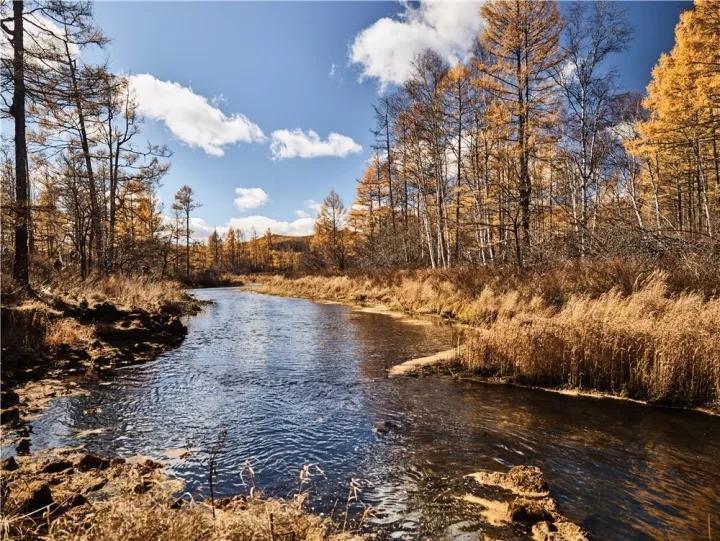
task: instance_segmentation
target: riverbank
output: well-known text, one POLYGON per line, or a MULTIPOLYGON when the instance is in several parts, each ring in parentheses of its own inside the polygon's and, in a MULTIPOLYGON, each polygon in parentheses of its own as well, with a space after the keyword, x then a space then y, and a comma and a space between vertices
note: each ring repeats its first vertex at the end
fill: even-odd
POLYGON ((257 496, 226 498, 215 501, 195 501, 188 493, 182 494, 182 482, 166 477, 160 463, 147 458, 127 459, 102 457, 77 450, 53 450, 24 457, 9 458, 2 462, 2 539, 43 539, 51 541, 77 540, 88 541, 92 540, 163 539, 177 541, 201 539, 218 540, 276 541, 280 539, 350 541, 361 538, 351 533, 339 531, 330 521, 305 512, 303 495, 286 500, 267 499, 257 496))
MULTIPOLYGON (((338 520, 309 513, 305 510, 306 492, 287 499, 265 498, 256 491, 247 496, 216 499, 196 500, 184 490, 181 482, 166 475, 161 464, 143 456, 127 459, 99 456, 77 449, 43 451, 29 456, 12 457, 2 461, 2 518, 3 538, 32 540, 45 539, 51 541, 84 540, 166 539, 176 541, 199 539, 215 540, 226 539, 259 541, 285 539, 322 541, 356 541, 377 537, 373 532, 364 534, 348 529, 348 517, 344 515, 338 520)), ((452 500, 463 513, 480 518, 490 531, 503 537, 521 531, 538 541, 587 541, 587 533, 560 513, 541 472, 537 467, 515 466, 507 472, 482 471, 458 478, 438 497, 452 500)))
POLYGON ((96 374, 123 366, 145 362, 154 358, 162 352, 180 345, 187 331, 181 317, 199 312, 201 305, 186 293, 180 284, 167 281, 158 282, 136 277, 113 276, 102 279, 52 284, 36 288, 31 295, 4 290, 2 309, 2 425, 20 425, 21 419, 41 411, 46 402, 56 396, 77 392, 73 378, 91 373, 96 374))
POLYGON ((586 263, 563 269, 552 268, 525 276, 486 271, 402 271, 362 275, 284 277, 280 276, 257 276, 256 291, 367 306, 378 306, 412 315, 434 315, 464 327, 464 336, 457 363, 467 374, 529 386, 606 394, 661 405, 720 410, 720 298, 711 283, 682 278, 681 273, 632 265, 630 261, 601 269, 586 263))

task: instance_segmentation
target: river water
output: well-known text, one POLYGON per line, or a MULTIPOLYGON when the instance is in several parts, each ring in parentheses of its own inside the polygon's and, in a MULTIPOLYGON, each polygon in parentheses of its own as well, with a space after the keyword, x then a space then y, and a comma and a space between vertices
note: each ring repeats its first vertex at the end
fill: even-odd
MULTIPOLYGON (((216 491, 222 495, 247 494, 252 484, 271 496, 287 496, 301 489, 311 494, 310 506, 319 513, 345 507, 351 482, 359 488, 358 500, 375 511, 366 525, 396 538, 446 538, 481 539, 486 527, 451 509, 442 494, 453 481, 479 469, 503 470, 518 463, 541 466, 563 513, 586 528, 597 539, 708 539, 709 524, 714 538, 720 537, 720 418, 695 413, 646 407, 622 401, 567 397, 545 392, 457 381, 444 377, 386 379, 386 369, 393 364, 451 347, 455 341, 452 328, 435 324, 422 325, 343 306, 270 296, 229 288, 196 290, 197 298, 215 301, 188 322, 189 332, 183 345, 152 362, 119 370, 102 380, 85 381, 86 395, 55 399, 33 425, 32 448, 84 445, 89 450, 126 456, 145 455, 168 459, 169 470, 187 482, 188 491, 207 496, 208 449, 226 433, 217 461, 216 491), (299 472, 305 465, 310 476, 300 487, 299 472), (179 458, 180 448, 190 449, 189 457, 179 458)), ((350 507, 358 516, 360 502, 350 507)))

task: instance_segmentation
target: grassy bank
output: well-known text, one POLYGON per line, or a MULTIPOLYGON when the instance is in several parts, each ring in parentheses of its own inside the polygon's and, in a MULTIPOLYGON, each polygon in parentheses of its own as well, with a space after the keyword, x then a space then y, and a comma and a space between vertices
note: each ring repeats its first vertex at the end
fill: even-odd
MULTIPOLYGON (((153 359, 158 353, 181 344, 187 329, 180 319, 183 315, 196 312, 199 308, 198 302, 187 294, 179 283, 164 281, 159 282, 139 277, 111 276, 106 278, 82 281, 67 280, 35 285, 31 294, 14 287, 10 280, 3 280, 2 314, 2 422, 13 424, 24 414, 35 410, 36 406, 24 398, 33 397, 42 402, 44 385, 36 386, 23 396, 23 385, 48 378, 63 379, 69 375, 78 375, 90 371, 100 371, 153 359)), ((49 394, 57 394, 57 385, 47 389, 49 394)))
POLYGON ((664 268, 633 261, 593 261, 521 273, 509 270, 403 271, 362 275, 282 277, 258 277, 260 291, 357 304, 379 305, 412 314, 433 314, 468 326, 459 361, 462 368, 485 377, 501 377, 522 384, 596 391, 664 404, 717 409, 720 405, 720 298, 717 287, 718 276, 689 264, 664 268))
POLYGON ((76 451, 51 451, 3 461, 2 528, 0 535, 4 539, 27 540, 43 539, 51 541, 132 540, 146 539, 175 541, 200 540, 275 541, 280 539, 309 540, 346 540, 357 539, 352 534, 340 531, 328 520, 306 513, 302 494, 286 501, 258 497, 238 497, 211 502, 194 500, 188 495, 181 495, 182 483, 166 477, 160 464, 146 459, 131 462, 116 458, 111 459, 76 451))

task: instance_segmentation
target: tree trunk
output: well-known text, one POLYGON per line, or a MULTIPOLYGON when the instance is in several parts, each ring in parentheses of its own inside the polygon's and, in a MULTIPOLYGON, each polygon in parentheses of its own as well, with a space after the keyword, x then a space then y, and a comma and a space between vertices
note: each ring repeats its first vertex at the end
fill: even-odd
POLYGON ((190 212, 188 207, 186 214, 186 276, 189 277, 190 273, 190 212))
POLYGON ((14 118, 15 152, 15 249, 13 269, 13 277, 22 288, 29 288, 28 226, 30 216, 30 210, 28 198, 28 180, 26 134, 25 105, 26 94, 24 76, 24 42, 23 15, 24 3, 16 0, 13 4, 13 48, 14 52, 13 65, 14 92, 11 110, 14 118))
POLYGON ((86 171, 88 178, 88 183, 91 211, 91 227, 93 240, 92 244, 95 252, 96 266, 101 273, 103 272, 103 240, 101 218, 96 185, 94 176, 84 115, 77 79, 77 75, 75 63, 70 53, 66 33, 65 50, 70 72, 73 91, 73 96, 77 110, 80 134, 80 140, 86 167, 86 171))

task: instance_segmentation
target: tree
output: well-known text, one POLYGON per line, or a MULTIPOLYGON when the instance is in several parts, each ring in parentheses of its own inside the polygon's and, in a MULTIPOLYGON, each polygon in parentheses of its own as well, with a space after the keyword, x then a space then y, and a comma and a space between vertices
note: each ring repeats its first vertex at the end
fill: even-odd
MULTIPOLYGON (((37 118, 45 123, 48 113, 78 102, 88 89, 79 85, 74 57, 81 47, 88 45, 103 45, 106 39, 92 24, 92 12, 89 2, 59 2, 49 0, 30 2, 13 2, 13 17, 2 18, 2 28, 13 48, 13 63, 3 62, 2 72, 3 88, 13 87, 13 99, 6 111, 15 121, 16 168, 15 211, 15 250, 14 273, 21 284, 27 287, 29 282, 28 253, 32 246, 30 232, 31 213, 30 180, 28 169, 27 125, 31 118, 26 107, 26 101, 37 118), (12 28, 7 24, 12 22, 12 28)), ((93 222, 94 242, 98 243, 102 241, 99 212, 93 222)), ((91 164, 87 174, 92 177, 91 164)), ((3 93, 3 102, 9 104, 3 93)), ((80 117, 81 125, 84 118, 80 117)))
POLYGON ((175 195, 173 209, 185 215, 185 237, 186 259, 186 268, 185 273, 188 278, 190 274, 191 262, 190 252, 191 246, 191 235, 190 220, 191 212, 200 206, 195 200, 193 191, 191 187, 187 185, 183 185, 175 195))
POLYGON ((628 143, 629 150, 644 161, 645 168, 642 181, 652 201, 652 220, 658 233, 669 229, 673 235, 692 239, 713 238, 718 227, 718 212, 720 208, 720 158, 718 146, 720 134, 720 50, 717 37, 720 29, 720 17, 715 2, 697 0, 693 9, 683 12, 675 33, 675 45, 669 54, 663 54, 654 69, 643 105, 649 111, 649 118, 637 125, 637 137, 628 143))
POLYGON ((169 163, 160 160, 171 156, 167 147, 149 144, 142 150, 133 141, 139 134, 142 121, 137 112, 137 102, 131 91, 127 77, 107 74, 103 81, 96 123, 100 134, 96 155, 106 162, 103 169, 107 180, 107 230, 106 265, 112 269, 116 263, 116 220, 118 208, 123 203, 118 194, 125 183, 134 182, 149 185, 158 181, 169 170, 169 163))
POLYGON ((208 249, 212 258, 212 264, 213 268, 217 269, 220 267, 222 251, 223 251, 223 243, 221 238, 218 234, 216 228, 208 239, 208 249))
MULTIPOLYGON (((516 144, 513 176, 517 179, 518 200, 523 244, 526 250, 530 247, 530 218, 533 183, 531 171, 531 161, 538 151, 538 146, 549 142, 549 129, 555 122, 558 109, 556 86, 553 77, 562 61, 559 43, 562 22, 555 2, 529 2, 522 0, 496 0, 482 4, 482 13, 486 21, 485 29, 481 36, 480 43, 487 57, 477 65, 485 76, 482 81, 490 93, 509 110, 512 129, 511 138, 516 144)), ((518 256, 518 264, 522 266, 522 259, 518 256)))
POLYGON ((229 227, 223 243, 224 253, 223 251, 223 256, 227 268, 231 271, 236 272, 237 270, 237 264, 238 240, 232 227, 229 227))
POLYGON ((10 111, 15 121, 15 221, 15 252, 13 270, 13 276, 22 287, 29 288, 28 226, 29 220, 28 175, 27 167, 26 124, 25 104, 26 100, 25 78, 24 69, 25 65, 23 1, 15 1, 13 5, 13 30, 8 29, 3 22, 3 28, 12 36, 11 40, 13 45, 13 81, 14 85, 13 98, 10 111))
POLYGON ((315 225, 314 235, 312 241, 312 246, 321 256, 325 262, 342 270, 346 267, 347 248, 345 230, 347 215, 342 200, 335 190, 332 190, 322 202, 315 225))
POLYGON ((565 97, 564 147, 572 174, 571 185, 572 214, 578 238, 580 255, 584 256, 587 251, 587 238, 591 191, 598 198, 600 194, 600 168, 604 158, 601 138, 612 119, 612 103, 615 72, 604 67, 604 63, 611 54, 622 52, 627 48, 633 31, 626 21, 624 13, 617 4, 606 2, 574 2, 568 11, 564 32, 564 53, 565 63, 557 69, 556 77, 565 97))

